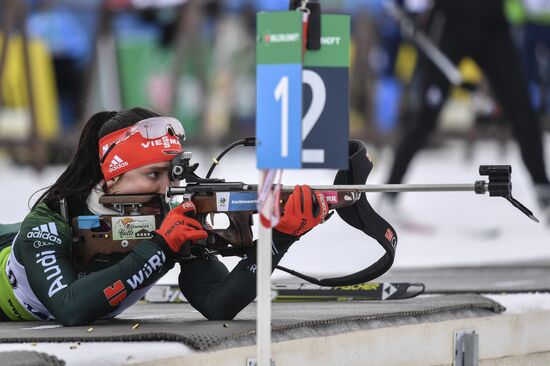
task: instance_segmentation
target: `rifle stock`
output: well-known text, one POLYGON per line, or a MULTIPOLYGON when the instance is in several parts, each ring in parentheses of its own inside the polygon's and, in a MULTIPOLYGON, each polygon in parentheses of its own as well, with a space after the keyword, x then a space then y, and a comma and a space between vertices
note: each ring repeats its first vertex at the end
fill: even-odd
MULTIPOLYGON (((252 247, 254 243, 252 230, 253 216, 257 212, 255 203, 242 206, 238 205, 227 205, 223 209, 219 202, 226 196, 231 201, 231 194, 256 192, 257 186, 238 183, 227 184, 193 184, 189 189, 185 187, 171 187, 167 196, 185 195, 185 199, 191 199, 196 206, 196 219, 202 223, 209 235, 205 241, 197 243, 196 245, 223 255, 235 255, 239 249, 252 247), (207 217, 214 214, 226 214, 229 220, 229 227, 222 229, 210 227, 207 223, 207 217)), ((130 251, 142 240, 152 236, 143 234, 140 238, 132 237, 117 240, 114 230, 114 220, 120 221, 126 219, 128 223, 128 232, 133 231, 129 223, 139 221, 143 216, 143 207, 150 205, 156 200, 163 201, 159 194, 124 194, 120 195, 103 195, 98 201, 105 206, 119 211, 120 215, 102 215, 85 218, 97 222, 93 228, 83 224, 84 217, 77 217, 73 219, 72 224, 74 243, 73 250, 73 264, 78 271, 83 271, 94 257, 114 253, 126 253, 130 251)), ((360 193, 353 190, 338 190, 336 186, 326 186, 335 189, 322 191, 331 210, 351 205, 359 199, 360 193)), ((283 207, 295 187, 284 187, 281 192, 279 204, 283 207)), ((157 213, 155 217, 155 230, 159 226, 165 214, 157 213)))

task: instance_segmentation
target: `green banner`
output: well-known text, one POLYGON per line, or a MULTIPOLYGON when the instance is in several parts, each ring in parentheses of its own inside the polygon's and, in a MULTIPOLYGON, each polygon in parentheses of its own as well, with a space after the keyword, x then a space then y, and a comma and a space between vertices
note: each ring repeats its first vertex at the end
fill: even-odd
MULTIPOLYGON (((157 44, 146 37, 121 37, 117 42, 117 53, 119 65, 120 78, 123 108, 130 108, 138 106, 162 110, 162 106, 165 105, 170 96, 167 92, 169 79, 172 75, 173 51, 157 44)), ((200 133, 201 112, 200 105, 197 101, 197 92, 201 87, 201 82, 196 72, 196 67, 190 59, 186 57, 176 86, 179 97, 174 107, 174 116, 184 123, 187 137, 193 137, 200 133)))
POLYGON ((347 15, 321 15, 321 50, 307 50, 304 59, 304 66, 339 67, 349 67, 350 61, 350 17, 347 15))
POLYGON ((256 64, 301 64, 302 60, 302 17, 301 12, 295 11, 288 11, 284 12, 266 12, 258 13, 257 18, 258 24, 256 56, 256 64))

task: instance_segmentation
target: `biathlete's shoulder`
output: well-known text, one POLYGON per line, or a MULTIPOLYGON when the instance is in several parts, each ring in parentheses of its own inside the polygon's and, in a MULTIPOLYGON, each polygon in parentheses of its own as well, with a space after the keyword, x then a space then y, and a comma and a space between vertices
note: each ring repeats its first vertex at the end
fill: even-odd
POLYGON ((32 209, 22 222, 17 239, 14 244, 14 248, 16 255, 26 248, 35 250, 38 248, 46 248, 54 250, 60 247, 70 246, 72 242, 70 227, 60 214, 51 209, 45 203, 41 203, 32 209))

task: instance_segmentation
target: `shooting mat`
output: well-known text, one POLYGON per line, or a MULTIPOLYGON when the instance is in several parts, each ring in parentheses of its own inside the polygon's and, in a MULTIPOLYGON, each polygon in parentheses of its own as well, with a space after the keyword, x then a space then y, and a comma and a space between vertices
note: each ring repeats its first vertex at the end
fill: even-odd
MULTIPOLYGON (((208 321, 187 303, 169 304, 148 304, 140 303, 131 308, 117 319, 96 322, 89 326, 61 327, 55 323, 35 322, 3 322, 0 326, 0 342, 12 343, 37 342, 104 342, 144 341, 170 341, 181 342, 196 350, 207 351, 255 344, 255 330, 256 304, 252 303, 239 314, 234 321, 208 321)), ((274 342, 315 336, 323 336, 359 330, 425 322, 493 315, 505 311, 504 307, 492 300, 476 294, 459 294, 422 297, 407 300, 304 303, 272 303, 272 337, 274 342)))

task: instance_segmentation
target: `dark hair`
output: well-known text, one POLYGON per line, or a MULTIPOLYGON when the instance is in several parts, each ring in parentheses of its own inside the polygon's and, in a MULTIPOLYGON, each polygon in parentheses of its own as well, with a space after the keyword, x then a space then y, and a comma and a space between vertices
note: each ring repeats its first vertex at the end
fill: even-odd
POLYGON ((51 208, 58 208, 60 200, 65 199, 75 202, 85 202, 90 192, 103 178, 99 160, 99 139, 115 131, 132 125, 144 119, 159 116, 159 114, 150 110, 138 107, 117 112, 104 111, 96 113, 83 125, 77 147, 67 167, 54 184, 47 189, 34 204, 33 209, 39 202, 44 202, 51 208))

